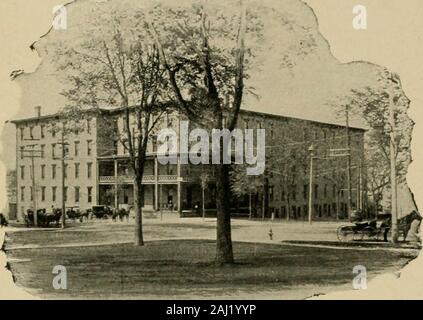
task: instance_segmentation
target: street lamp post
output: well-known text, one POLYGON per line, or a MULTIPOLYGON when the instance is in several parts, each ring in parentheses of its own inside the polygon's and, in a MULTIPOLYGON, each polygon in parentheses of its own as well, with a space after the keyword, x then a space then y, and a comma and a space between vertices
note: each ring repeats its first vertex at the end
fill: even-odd
POLYGON ((308 216, 309 224, 312 224, 312 216, 313 210, 312 211, 313 186, 313 166, 314 154, 314 150, 315 150, 313 145, 312 144, 308 150, 310 154, 310 167, 309 186, 309 195, 308 212, 308 216))

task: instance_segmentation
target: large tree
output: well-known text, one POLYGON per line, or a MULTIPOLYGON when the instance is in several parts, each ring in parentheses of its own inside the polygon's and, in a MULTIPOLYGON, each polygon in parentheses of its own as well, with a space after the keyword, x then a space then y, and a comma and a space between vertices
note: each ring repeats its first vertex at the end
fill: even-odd
POLYGON ((135 245, 140 246, 144 244, 142 228, 143 187, 142 183, 146 161, 146 154, 149 140, 153 138, 154 131, 168 109, 164 96, 167 81, 158 48, 154 42, 150 41, 140 24, 138 13, 128 8, 112 12, 110 8, 105 7, 101 15, 93 16, 91 21, 84 27, 82 33, 77 40, 70 43, 63 41, 56 45, 57 62, 58 70, 63 71, 67 82, 70 86, 63 92, 68 102, 67 110, 71 110, 73 114, 85 115, 90 113, 79 111, 97 110, 97 116, 101 118, 101 109, 106 108, 110 109, 119 108, 123 110, 123 124, 119 129, 116 123, 110 123, 110 128, 104 128, 100 134, 108 135, 119 142, 127 152, 134 175, 136 226, 135 231, 135 245))
MULTIPOLYGON (((243 98, 246 60, 245 38, 247 31, 247 15, 246 8, 242 6, 237 14, 215 6, 194 4, 190 7, 172 8, 159 5, 152 9, 148 26, 150 31, 161 51, 161 56, 166 68, 175 99, 182 111, 193 121, 202 123, 206 128, 223 129, 223 121, 225 112, 229 112, 228 130, 233 131, 236 126, 243 98), (232 99, 232 108, 228 108, 224 101, 230 95, 232 99), (189 96, 184 96, 184 92, 189 92, 189 96)), ((229 199, 230 193, 230 164, 220 164, 216 166, 217 214, 217 237, 216 264, 226 264, 234 262, 231 236, 230 205, 229 199)), ((220 144, 220 160, 226 151, 221 139, 220 144)))
MULTIPOLYGON (((290 69, 296 64, 296 59, 307 56, 316 43, 309 29, 296 23, 289 15, 279 12, 257 2, 248 2, 248 8, 243 1, 230 1, 223 6, 219 3, 203 1, 182 5, 170 5, 156 4, 149 13, 147 26, 161 51, 161 56, 167 71, 174 98, 180 109, 192 121, 201 123, 210 130, 227 128, 231 133, 236 127, 245 94, 255 91, 251 85, 246 84, 253 72, 260 73, 261 60, 266 50, 274 50, 275 43, 265 36, 266 20, 277 22, 279 30, 269 30, 287 35, 286 42, 282 46, 286 49, 275 62, 280 66, 290 69), (228 120, 224 126, 224 116, 228 120)), ((230 195, 230 164, 216 165, 217 213, 217 236, 216 259, 217 264, 226 264, 234 262, 231 237, 231 227, 229 199, 230 195)), ((224 152, 223 140, 219 142, 221 159, 224 152)), ((273 28, 272 23, 266 27, 273 28)))
POLYGON ((349 107, 351 114, 356 115, 365 121, 369 128, 365 138, 366 149, 365 160, 368 180, 368 186, 372 194, 376 207, 379 203, 385 191, 390 189, 390 146, 393 145, 394 149, 396 162, 397 180, 398 184, 405 183, 408 166, 411 161, 410 147, 411 131, 413 127, 413 122, 408 117, 407 112, 409 105, 409 99, 405 95, 401 87, 390 80, 390 72, 384 69, 379 72, 376 85, 351 90, 351 92, 344 99, 344 104, 349 107), (391 103, 394 103, 394 128, 389 120, 391 103), (392 140, 390 135, 392 130, 394 130, 394 139, 392 140))

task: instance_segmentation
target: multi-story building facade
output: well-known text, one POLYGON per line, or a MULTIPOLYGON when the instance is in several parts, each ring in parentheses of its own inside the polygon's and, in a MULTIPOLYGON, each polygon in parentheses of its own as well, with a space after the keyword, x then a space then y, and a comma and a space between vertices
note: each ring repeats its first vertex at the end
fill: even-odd
MULTIPOLYGON (((84 210, 96 205, 131 207, 134 202, 134 175, 129 162, 129 156, 122 144, 110 136, 117 136, 124 126, 124 109, 102 110, 101 116, 92 116, 85 120, 84 130, 66 135, 63 145, 61 133, 52 130, 52 125, 61 121, 58 115, 41 116, 13 121, 16 126, 17 206, 19 219, 29 207, 46 208, 61 207, 63 194, 67 207, 84 210), (65 146, 65 187, 62 191, 62 150, 65 146)), ((242 110, 238 124, 239 129, 266 129, 266 170, 263 176, 263 190, 259 189, 254 197, 257 212, 274 213, 276 217, 306 217, 309 187, 309 168, 310 156, 307 151, 312 144, 315 148, 315 171, 313 175, 313 211, 317 217, 333 216, 340 212, 346 213, 346 178, 347 162, 345 157, 330 157, 335 150, 346 149, 346 128, 339 125, 242 110), (299 166, 283 166, 293 159, 299 166)), ((157 158, 156 142, 152 139, 148 146, 146 167, 144 173, 144 208, 148 210, 169 209, 177 212, 198 210, 201 206, 201 175, 205 170, 211 173, 206 194, 205 207, 212 212, 215 207, 215 188, 213 178, 213 166, 183 164, 161 165, 157 158)), ((365 130, 361 128, 349 128, 351 159, 351 168, 353 202, 359 206, 363 199, 365 180, 363 159, 365 130)), ((159 124, 158 128, 172 128, 178 133, 180 121, 185 119, 175 111, 166 115, 159 124)), ((248 196, 234 198, 234 207, 240 210, 248 204, 248 196)))

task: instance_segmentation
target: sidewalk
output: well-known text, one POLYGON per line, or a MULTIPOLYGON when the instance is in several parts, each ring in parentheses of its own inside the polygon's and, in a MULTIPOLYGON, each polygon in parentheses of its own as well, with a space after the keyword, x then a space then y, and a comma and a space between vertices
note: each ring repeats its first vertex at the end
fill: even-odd
MULTIPOLYGON (((24 300, 31 300, 36 298, 26 292, 22 289, 16 286, 13 280, 12 273, 7 268, 7 258, 5 252, 1 249, 0 252, 0 300, 17 300, 15 299, 24 300)), ((7 230, 7 228, 0 228, 0 248, 4 248, 3 247, 5 237, 5 233, 7 230)))

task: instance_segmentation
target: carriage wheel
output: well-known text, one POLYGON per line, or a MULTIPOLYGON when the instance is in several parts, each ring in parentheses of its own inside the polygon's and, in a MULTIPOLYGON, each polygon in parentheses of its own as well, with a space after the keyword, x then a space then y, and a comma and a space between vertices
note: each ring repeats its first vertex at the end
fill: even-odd
POLYGON ((356 241, 362 241, 367 234, 367 232, 363 231, 359 231, 361 232, 354 232, 353 235, 353 240, 356 241))
POLYGON ((343 242, 352 241, 354 238, 354 233, 350 226, 342 226, 337 229, 337 236, 339 241, 343 242))
POLYGON ((378 232, 374 229, 371 227, 366 227, 362 232, 363 235, 361 240, 363 240, 366 236, 368 241, 369 240, 379 237, 378 236, 379 232, 378 232))

